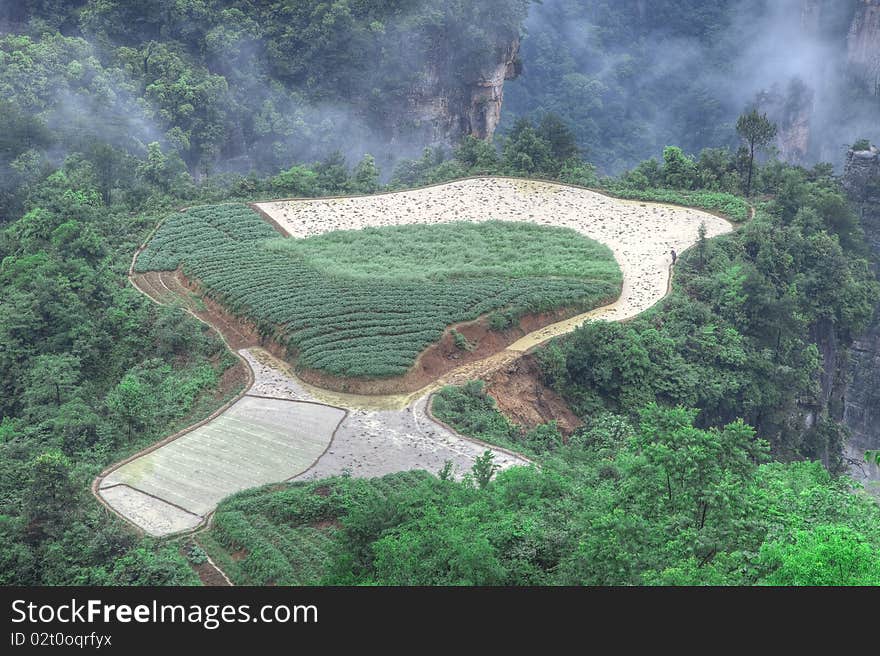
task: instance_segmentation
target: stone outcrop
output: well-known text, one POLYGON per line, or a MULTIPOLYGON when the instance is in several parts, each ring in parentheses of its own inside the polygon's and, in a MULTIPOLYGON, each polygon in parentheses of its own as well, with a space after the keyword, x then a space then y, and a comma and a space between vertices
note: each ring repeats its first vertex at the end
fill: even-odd
MULTIPOLYGON (((850 463, 850 474, 861 481, 880 481, 880 468, 863 462, 865 450, 880 448, 880 307, 877 307, 871 323, 865 333, 855 340, 850 350, 849 382, 844 403, 844 422, 852 434, 845 450, 850 463)), ((880 149, 873 147, 867 150, 848 152, 843 182, 845 189, 859 210, 866 237, 875 258, 875 271, 879 270, 880 256, 880 149)))
POLYGON ((851 71, 856 78, 862 81, 874 95, 880 95, 880 0, 862 0, 852 23, 847 41, 848 62, 851 71))
MULTIPOLYGON (((846 84, 856 84, 870 94, 880 96, 880 0, 859 0, 851 15, 841 16, 841 3, 835 0, 792 0, 791 9, 799 12, 796 18, 798 37, 806 43, 832 50, 841 57, 839 63, 841 70, 834 68, 834 76, 845 72, 846 84)), ((838 142, 828 143, 828 125, 814 125, 815 121, 827 121, 828 94, 839 93, 835 82, 809 77, 809 86, 795 77, 786 85, 781 83, 758 94, 756 104, 779 126, 775 143, 781 159, 791 163, 805 165, 817 159, 835 161, 839 158, 838 142)))
POLYGON ((461 118, 460 133, 474 136, 481 139, 491 138, 499 122, 503 100, 503 87, 505 81, 514 79, 520 74, 520 63, 517 57, 519 49, 519 38, 515 40, 500 51, 498 61, 494 67, 471 81, 467 86, 461 118))
POLYGON ((413 88, 407 100, 409 106, 405 120, 392 127, 393 137, 405 139, 414 131, 420 134, 424 143, 453 145, 469 134, 481 139, 491 138, 500 120, 504 82, 515 78, 520 72, 519 50, 520 42, 518 36, 512 36, 496 44, 492 60, 464 74, 450 68, 453 53, 444 53, 441 47, 425 66, 420 83, 413 88))
POLYGON ((777 126, 777 133, 775 144, 782 160, 796 164, 804 164, 807 159, 810 147, 811 126, 814 104, 814 93, 802 80, 794 78, 783 91, 778 85, 758 95, 757 104, 777 126))

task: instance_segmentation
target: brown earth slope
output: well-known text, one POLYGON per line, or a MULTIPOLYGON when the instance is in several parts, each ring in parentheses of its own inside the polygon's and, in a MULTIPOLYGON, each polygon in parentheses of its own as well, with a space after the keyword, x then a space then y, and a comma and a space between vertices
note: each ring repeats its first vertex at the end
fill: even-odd
POLYGON ((487 378, 486 392, 496 400, 499 410, 512 421, 528 428, 555 420, 564 435, 569 435, 583 423, 571 410, 561 396, 543 383, 540 368, 533 355, 527 355, 512 362, 496 371, 487 378))

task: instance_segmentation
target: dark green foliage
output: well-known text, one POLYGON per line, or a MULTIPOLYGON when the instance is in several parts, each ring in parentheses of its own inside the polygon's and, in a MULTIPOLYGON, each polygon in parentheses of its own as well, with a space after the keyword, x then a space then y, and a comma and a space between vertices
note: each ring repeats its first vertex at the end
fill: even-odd
POLYGON ((500 468, 498 465, 494 464, 494 454, 487 449, 482 455, 477 457, 472 468, 472 474, 475 482, 480 489, 485 489, 490 482, 493 476, 500 468))
POLYGON ((469 342, 466 337, 453 328, 450 332, 453 339, 453 343, 458 349, 466 351, 472 351, 475 349, 474 345, 469 342))
POLYGON ((681 191, 677 190, 648 188, 644 189, 634 189, 612 183, 607 189, 610 194, 619 198, 666 203, 702 208, 721 214, 725 217, 737 222, 745 221, 749 216, 750 211, 748 203, 741 198, 725 192, 695 191, 681 191))
POLYGON ((446 386, 433 396, 431 410, 436 417, 462 433, 488 443, 508 448, 531 455, 545 454, 562 446, 562 436, 554 422, 527 429, 511 422, 496 408, 495 400, 486 393, 482 381, 471 381, 462 386, 446 386))
POLYGON ((71 157, 62 167, 24 189, 28 211, 0 232, 0 398, 0 551, 4 553, 3 584, 157 584, 190 583, 198 580, 175 551, 137 540, 121 522, 111 519, 87 491, 92 478, 103 468, 180 427, 181 420, 211 411, 219 375, 232 363, 223 354, 222 343, 197 322, 178 311, 160 308, 128 286, 125 276, 132 253, 156 218, 132 219, 128 208, 113 210, 105 205, 101 171, 85 158, 71 157))
MULTIPOLYGON (((275 171, 299 160, 321 157, 338 147, 359 158, 364 140, 383 145, 393 136, 398 143, 428 139, 423 128, 401 114, 407 97, 422 80, 428 61, 443 61, 432 69, 441 93, 462 94, 465 81, 473 80, 496 63, 497 51, 518 36, 530 0, 498 0, 466 3, 341 0, 335 3, 237 0, 192 3, 163 0, 152 2, 107 1, 30 7, 15 15, 13 30, 32 36, 12 35, 0 40, 0 86, 16 105, 54 123, 64 146, 74 149, 82 136, 102 132, 107 141, 141 156, 144 143, 159 141, 183 160, 194 177, 212 173, 217 166, 275 171)), ((356 186, 366 192, 375 180, 368 170, 356 186)), ((376 154, 382 164, 392 156, 390 147, 376 154)))
POLYGON ((494 331, 503 331, 513 326, 517 320, 514 313, 510 311, 501 312, 497 311, 489 314, 488 319, 489 328, 494 331))
POLYGON ((680 258, 672 295, 657 309, 626 324, 590 323, 559 342, 554 359, 542 358, 548 381, 567 398, 577 413, 585 417, 603 408, 626 413, 651 401, 700 407, 700 426, 730 422, 741 416, 770 441, 778 456, 819 458, 831 468, 840 468, 841 427, 834 421, 822 422, 808 432, 789 421, 800 403, 817 396, 816 380, 822 364, 814 342, 817 331, 833 331, 844 344, 860 332, 871 315, 880 291, 857 247, 859 228, 837 185, 826 177, 811 181, 805 171, 788 167, 783 171, 777 197, 736 233, 700 244, 680 258))
MULTIPOLYGON (((619 1, 545 0, 532 6, 520 50, 523 66, 521 76, 505 84, 500 135, 508 132, 521 117, 536 119, 551 111, 569 125, 584 156, 606 174, 616 175, 650 155, 658 156, 669 143, 695 154, 706 148, 736 147, 736 122, 744 107, 756 98, 749 95, 764 86, 762 109, 783 126, 794 125, 810 112, 814 99, 832 108, 822 116, 812 113, 808 159, 814 160, 834 152, 835 165, 843 163, 841 144, 853 141, 853 132, 878 123, 877 92, 869 74, 863 84, 854 78, 852 64, 847 62, 847 35, 859 2, 832 0, 812 1, 809 10, 817 25, 806 30, 789 21, 779 2, 744 0, 667 0, 619 1), (805 72, 806 82, 766 58, 766 44, 779 41, 789 61, 800 61, 823 47, 823 63, 841 74, 824 78, 805 72)), ((748 151, 742 171, 747 175, 748 151)))
POLYGON ((225 499, 216 510, 210 531, 198 539, 236 585, 314 585, 320 582, 335 555, 339 553, 340 526, 345 526, 348 557, 370 561, 372 556, 359 550, 360 543, 367 545, 388 526, 394 523, 396 514, 392 507, 385 507, 386 500, 399 498, 401 490, 416 488, 431 476, 424 472, 415 471, 391 475, 370 481, 347 478, 326 479, 315 483, 296 483, 243 492, 225 499))
POLYGON ((749 151, 749 163, 747 180, 745 190, 746 197, 751 194, 754 161, 756 150, 760 150, 767 146, 777 134, 777 126, 768 119, 766 114, 761 114, 754 107, 752 110, 740 116, 737 121, 736 128, 739 135, 748 145, 749 151))
MULTIPOLYGON (((806 432, 791 419, 818 400, 819 335, 832 335, 844 345, 865 325, 879 294, 863 257, 864 237, 827 164, 804 170, 772 161, 753 167, 754 148, 735 149, 736 106, 719 98, 717 82, 743 44, 724 3, 672 0, 616 3, 546 0, 523 42, 523 77, 505 86, 505 112, 495 144, 467 137, 452 152, 434 147, 394 168, 392 187, 413 186, 477 174, 531 175, 597 188, 596 167, 615 172, 661 151, 607 186, 615 196, 704 207, 743 223, 750 208, 737 194, 744 188, 769 199, 737 234, 701 244, 678 262, 675 292, 662 306, 622 327, 597 324, 537 351, 545 377, 588 422, 565 442, 553 423, 526 430, 505 419, 478 383, 444 390, 435 397, 435 412, 462 432, 541 458, 541 467, 500 471, 480 489, 470 471, 459 484, 445 467, 440 478, 412 472, 369 482, 347 478, 244 492, 224 502, 203 544, 237 583, 539 584, 878 584, 878 507, 822 467, 838 470, 843 436, 832 407, 806 432), (684 52, 684 67, 655 54, 667 43, 700 44, 703 62, 684 52), (820 462, 760 464, 764 447, 739 417, 744 417, 782 458, 810 457, 820 462)), ((0 23, 12 32, 0 39, 0 456, 0 585, 160 585, 199 582, 177 545, 140 539, 95 502, 87 488, 99 470, 216 409, 216 380, 233 361, 214 336, 180 310, 159 308, 130 288, 125 279, 131 255, 161 215, 182 205, 285 196, 372 193, 400 148, 415 154, 426 140, 386 147, 389 122, 403 134, 426 129, 398 121, 428 58, 437 63, 441 85, 458 90, 518 34, 528 4, 523 0, 483 2, 149 2, 43 0, 0 3, 0 23), (371 148, 353 137, 370 131, 384 136, 371 148), (220 169, 271 172, 273 177, 216 172, 220 169)), ((838 94, 843 122, 869 98, 876 116, 875 94, 855 89, 838 94)), ((489 318, 495 330, 517 321, 518 312, 504 307, 489 318)), ((842 44, 848 21, 821 26, 842 44)), ((192 544, 183 551, 193 565, 206 556, 192 544)))

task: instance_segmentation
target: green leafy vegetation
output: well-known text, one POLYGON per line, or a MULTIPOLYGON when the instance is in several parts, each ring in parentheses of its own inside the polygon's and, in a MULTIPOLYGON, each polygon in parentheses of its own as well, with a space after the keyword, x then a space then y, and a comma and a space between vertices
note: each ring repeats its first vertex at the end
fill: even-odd
POLYGON ((213 332, 177 310, 159 307, 126 284, 126 275, 133 251, 158 217, 132 218, 126 209, 108 209, 102 201, 98 174, 77 157, 43 179, 30 192, 27 212, 0 232, 0 413, 0 557, 3 561, 0 577, 4 585, 112 585, 193 584, 199 581, 174 548, 138 538, 119 520, 110 517, 89 493, 91 480, 105 467, 210 413, 238 388, 220 389, 219 378, 236 362, 213 332))
POLYGON ((499 276, 507 278, 556 277, 620 280, 620 273, 608 248, 571 229, 525 223, 490 221, 478 223, 460 221, 451 223, 431 225, 421 224, 335 231, 304 239, 285 239, 274 242, 271 247, 284 254, 300 258, 306 264, 334 278, 430 281, 499 276))
POLYGON ((431 411, 434 416, 463 434, 491 444, 514 450, 532 456, 537 456, 558 449, 563 443, 562 435, 554 423, 545 424, 529 429, 513 423, 497 410, 495 400, 485 392, 483 381, 470 381, 463 386, 445 386, 432 397, 431 411))
POLYGON ((296 354, 298 365, 337 375, 383 377, 405 374, 421 351, 441 337, 446 327, 500 308, 511 308, 536 312, 565 307, 589 309, 619 294, 621 275, 609 249, 570 230, 504 222, 397 227, 338 232, 302 240, 282 239, 253 211, 239 204, 197 208, 169 216, 137 260, 136 271, 173 270, 180 266, 234 312, 246 316, 296 354), (418 268, 426 262, 433 262, 421 274, 418 268))
POLYGON ((618 198, 665 203, 700 208, 719 213, 725 217, 737 222, 743 222, 749 218, 750 207, 746 201, 740 197, 724 192, 698 191, 682 191, 671 189, 659 189, 655 188, 641 189, 634 189, 621 186, 608 186, 607 191, 618 198))
MULTIPOLYGON (((843 477, 841 412, 829 346, 841 357, 877 303, 878 288, 869 271, 863 234, 828 164, 803 169, 780 162, 771 143, 760 158, 737 144, 736 118, 751 99, 731 92, 728 75, 752 40, 730 18, 741 3, 670 0, 618 3, 547 0, 537 5, 513 71, 523 76, 506 84, 502 125, 493 144, 468 136, 452 149, 429 147, 435 125, 406 113, 429 63, 452 104, 463 102, 463 82, 480 76, 518 36, 529 4, 523 0, 480 2, 307 2, 74 0, 0 4, 0 345, 0 585, 191 585, 206 555, 197 544, 142 539, 92 498, 88 485, 102 469, 211 413, 240 388, 223 383, 235 361, 212 332, 178 309, 158 307, 131 288, 126 277, 132 254, 160 219, 176 208, 264 198, 372 193, 484 174, 527 176, 604 189, 620 197, 698 206, 744 223, 737 232, 681 254, 671 295, 648 314, 623 325, 593 324, 536 352, 547 384, 558 390, 587 424, 564 441, 554 423, 527 429, 505 419, 479 382, 438 392, 433 410, 459 431, 533 456, 541 466, 497 472, 487 456, 459 482, 448 466, 437 474, 411 472, 370 481, 345 478, 244 491, 219 506, 216 525, 197 539, 236 583, 878 585, 878 507, 843 477), (751 222, 743 191, 760 200, 751 222)), ((841 74, 828 98, 836 105, 811 147, 870 146, 843 126, 876 124, 876 92, 841 74)), ((276 236, 240 204, 172 215, 180 222, 216 216, 226 232, 213 242, 218 254, 237 262, 244 244, 276 236)), ((795 124, 810 90, 796 80, 759 100, 781 132, 795 124)), ((398 254, 384 262, 433 300, 450 298, 454 257, 425 280, 398 254)), ((319 275, 334 279, 333 296, 347 302, 362 290, 369 267, 351 258, 333 277, 326 257, 319 275)), ((822 0, 821 38, 842 44, 856 4, 822 0)), ((523 308, 495 305, 488 321, 498 331, 514 325, 523 308)), ((481 287, 469 308, 478 308, 491 291, 481 287)), ((273 334, 275 316, 266 314, 259 327, 273 334)), ((376 318, 360 314, 355 320, 376 329, 376 318)), ((177 254, 162 266, 192 265, 177 254)), ((341 256, 328 240, 320 252, 341 256)), ((547 258, 568 246, 556 240, 547 258)))
MULTIPOLYGON (((335 539, 340 530, 339 518, 352 514, 352 526, 357 521, 356 516, 383 503, 401 489, 412 488, 431 478, 426 472, 411 471, 369 481, 344 477, 328 479, 315 483, 297 483, 247 491, 229 497, 218 506, 210 530, 198 537, 199 541, 236 585, 314 585, 319 583, 326 572, 337 550, 335 539)), ((356 530, 369 531, 373 528, 365 525, 356 530)))
POLYGON ((754 108, 738 118, 736 127, 738 135, 748 144, 749 160, 748 171, 745 192, 748 197, 751 192, 754 163, 756 151, 767 147, 776 135, 778 130, 777 126, 768 119, 766 114, 761 114, 754 108))
POLYGON ((682 255, 677 265, 672 294, 658 307, 626 324, 588 323, 539 354, 547 383, 562 394, 579 416, 588 417, 599 411, 630 412, 652 401, 699 408, 701 426, 716 425, 743 418, 771 443, 774 455, 784 459, 803 457, 819 459, 834 471, 842 470, 841 447, 846 436, 837 422, 841 408, 831 406, 808 431, 790 421, 800 404, 820 398, 819 377, 833 375, 821 358, 815 340, 818 333, 845 344, 860 332, 871 317, 880 290, 861 251, 858 222, 834 180, 799 169, 767 167, 756 176, 757 182, 776 196, 757 212, 757 216, 734 233, 706 242, 682 255))
MULTIPOLYGON (((798 23, 790 17, 802 8, 749 0, 653 0, 646 2, 543 0, 531 8, 521 46, 522 75, 506 83, 500 133, 505 135, 523 117, 538 121, 548 113, 556 114, 573 130, 576 145, 585 158, 605 173, 614 176, 674 143, 690 154, 717 147, 738 149, 737 117, 754 103, 778 125, 782 141, 806 150, 804 161, 831 160, 839 166, 846 152, 840 146, 864 135, 879 138, 864 131, 878 125, 877 88, 873 75, 854 75, 856 67, 847 61, 847 43, 854 16, 865 3, 816 0, 809 5, 809 21, 798 23), (825 76, 808 63, 821 48, 824 62, 842 74, 825 76), (798 136, 809 122, 809 143, 802 146, 798 136), (830 110, 821 116, 814 109, 815 103, 824 103, 830 110), (778 48, 779 57, 766 57, 778 48)), ((743 183, 736 191, 746 189, 748 151, 745 147, 739 168, 743 183)))
MULTIPOLYGON (((84 137, 100 137, 122 153, 143 155, 144 144, 157 141, 196 177, 223 167, 269 172, 340 149, 363 153, 373 148, 383 164, 393 156, 387 144, 393 132, 404 145, 412 139, 417 153, 426 130, 401 114, 406 98, 423 79, 425 68, 441 49, 444 63, 432 69, 440 92, 445 91, 456 100, 464 92, 462 80, 476 79, 483 70, 496 64, 496 48, 517 37, 530 0, 454 3, 426 0, 414 3, 401 0, 275 1, 234 0, 131 2, 127 0, 76 1, 9 8, 0 8, 0 22, 20 32, 0 38, 0 87, 5 97, 42 125, 52 124, 56 144, 76 150, 84 137)), ((367 193, 376 181, 369 173, 370 156, 356 180, 367 193)), ((36 140, 30 149, 41 156, 46 152, 36 140)))

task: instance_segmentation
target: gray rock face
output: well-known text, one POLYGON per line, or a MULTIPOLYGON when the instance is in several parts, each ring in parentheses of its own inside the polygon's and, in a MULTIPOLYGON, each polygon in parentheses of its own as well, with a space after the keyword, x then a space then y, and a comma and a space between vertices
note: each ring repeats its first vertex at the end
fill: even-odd
POLYGON ((848 36, 847 46, 850 69, 876 95, 880 95, 880 0, 862 0, 857 11, 848 36))
MULTIPOLYGON (((863 463, 865 450, 880 448, 880 306, 868 328, 853 344, 850 351, 849 383, 844 402, 844 422, 851 432, 851 437, 846 449, 846 456, 851 460, 850 472, 856 479, 864 481, 880 481, 880 467, 863 463)), ((846 190, 858 207, 866 237, 875 255, 875 262, 880 262, 880 149, 873 147, 869 150, 848 152, 843 184, 846 190)))
POLYGON ((780 158, 784 161, 796 164, 805 164, 810 148, 811 129, 814 107, 814 91, 798 79, 794 79, 784 88, 778 85, 757 95, 757 104, 777 126, 775 144, 779 151, 780 158))
POLYGON ((518 36, 511 36, 496 43, 494 49, 495 55, 491 62, 462 76, 460 71, 449 70, 450 55, 440 48, 434 57, 428 62, 421 76, 421 82, 412 89, 407 98, 408 109, 403 113, 405 120, 392 131, 401 136, 420 132, 424 143, 451 145, 459 142, 463 136, 471 135, 481 139, 491 138, 499 122, 503 100, 503 87, 506 80, 514 79, 520 73, 519 52, 520 42, 518 36))

